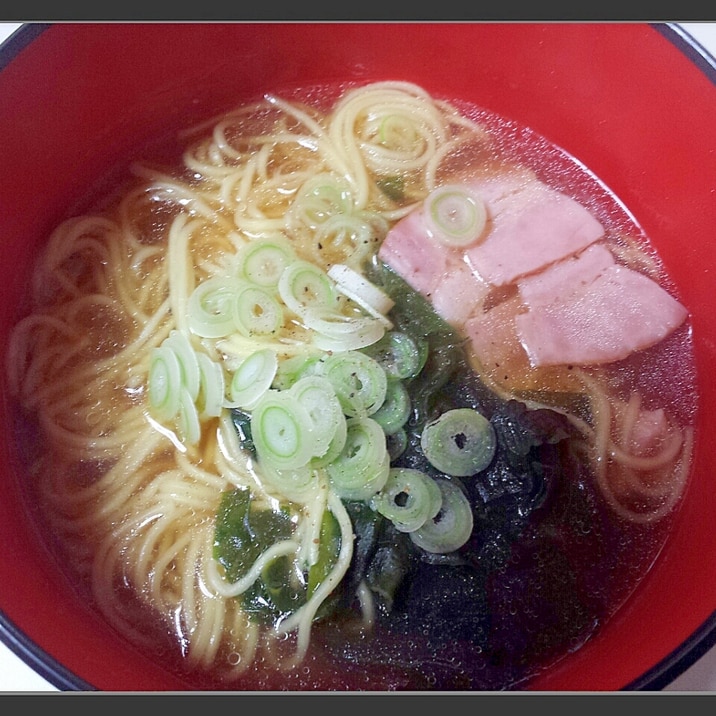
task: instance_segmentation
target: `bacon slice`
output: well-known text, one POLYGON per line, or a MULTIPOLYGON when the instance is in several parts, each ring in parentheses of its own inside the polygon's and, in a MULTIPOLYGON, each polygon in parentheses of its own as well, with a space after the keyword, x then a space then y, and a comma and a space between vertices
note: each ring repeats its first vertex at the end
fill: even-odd
POLYGON ((616 264, 607 268, 589 284, 563 298, 556 295, 553 301, 540 303, 515 317, 517 334, 533 366, 565 364, 599 364, 621 360, 634 352, 654 345, 676 329, 687 317, 687 310, 654 280, 636 271, 616 264))
POLYGON ((604 236, 604 229, 600 222, 579 202, 535 179, 517 183, 513 177, 504 182, 501 193, 496 180, 473 184, 486 202, 489 219, 489 229, 485 239, 467 250, 465 259, 481 277, 494 285, 503 285, 540 270, 556 261, 578 253, 604 236))
POLYGON ((488 291, 489 287, 480 277, 476 276, 465 261, 463 250, 443 245, 430 239, 422 210, 415 210, 397 223, 388 233, 379 250, 379 258, 391 267, 414 289, 430 300, 439 316, 454 325, 461 325, 466 320, 488 291))
POLYGON ((432 302, 437 313, 450 323, 467 331, 479 359, 487 365, 516 368, 521 361, 533 368, 564 364, 586 365, 613 362, 657 343, 678 327, 686 318, 687 310, 655 281, 618 263, 604 242, 604 227, 586 208, 566 195, 547 186, 530 173, 510 172, 469 180, 485 202, 490 216, 484 237, 467 249, 445 246, 431 238, 422 209, 415 210, 390 229, 379 251, 379 257, 432 302), (491 291, 515 290, 519 292, 498 311, 492 311, 486 298, 491 291), (500 316, 499 331, 493 318, 500 316))
POLYGON ((418 209, 413 211, 394 225, 386 236, 379 250, 379 258, 391 267, 415 290, 426 296, 430 295, 446 273, 449 251, 429 238, 422 210, 418 209))
POLYGON ((437 283, 429 297, 437 314, 454 326, 460 326, 464 324, 482 302, 489 291, 491 287, 473 273, 464 261, 451 261, 447 268, 446 275, 437 283))
POLYGON ((535 308, 552 302, 559 297, 563 300, 575 293, 585 289, 608 268, 616 263, 611 251, 602 243, 597 243, 584 250, 580 255, 552 264, 543 271, 524 278, 517 283, 520 296, 524 304, 530 308, 535 308))

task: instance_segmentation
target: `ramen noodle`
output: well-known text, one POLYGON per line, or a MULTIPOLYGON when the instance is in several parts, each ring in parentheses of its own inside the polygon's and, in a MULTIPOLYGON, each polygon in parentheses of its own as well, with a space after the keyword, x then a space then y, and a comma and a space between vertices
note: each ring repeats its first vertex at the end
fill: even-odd
POLYGON ((263 97, 179 134, 183 153, 176 164, 148 160, 133 164, 127 183, 57 226, 35 268, 28 312, 12 333, 7 375, 24 417, 31 493, 49 542, 96 608, 124 635, 199 689, 514 689, 589 640, 627 599, 659 553, 687 483, 695 405, 689 319, 647 238, 608 190, 577 161, 526 128, 465 102, 440 100, 410 82, 387 81, 358 86, 322 87, 263 97))

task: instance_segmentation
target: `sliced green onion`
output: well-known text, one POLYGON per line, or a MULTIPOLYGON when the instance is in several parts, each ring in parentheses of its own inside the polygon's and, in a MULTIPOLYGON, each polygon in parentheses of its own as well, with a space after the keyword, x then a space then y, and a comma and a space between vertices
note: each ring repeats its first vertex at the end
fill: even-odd
POLYGON ((180 407, 180 392, 182 387, 181 366, 176 353, 166 346, 162 345, 152 350, 148 380, 148 393, 150 408, 155 415, 161 420, 172 420, 177 414, 180 407))
POLYGON ((321 268, 307 261, 299 260, 293 262, 284 269, 279 280, 278 287, 279 293, 286 306, 298 316, 302 316, 308 307, 317 307, 334 309, 336 305, 336 296, 332 281, 321 268))
POLYGON ((318 481, 317 471, 310 466, 287 469, 277 469, 272 466, 263 464, 260 477, 265 485, 280 493, 284 498, 300 504, 306 502, 315 497, 315 492, 318 481))
POLYGON ((301 378, 313 374, 315 366, 320 360, 322 353, 317 352, 313 354, 299 354, 283 360, 279 362, 277 372, 272 387, 279 390, 287 390, 296 382, 301 378))
POLYGON ((182 441, 187 445, 192 445, 198 442, 200 437, 200 423, 197 408, 188 390, 183 387, 180 392, 180 407, 178 413, 176 422, 177 432, 182 441))
POLYGON ((340 177, 326 172, 318 175, 306 181, 300 188, 297 193, 290 211, 297 220, 309 228, 315 230, 330 217, 337 214, 350 213, 353 207, 352 196, 347 182, 340 177))
POLYGON ((326 219, 316 230, 313 238, 324 258, 335 263, 349 264, 357 268, 362 266, 387 232, 387 222, 380 216, 372 212, 362 211, 349 214, 336 214, 326 219))
POLYGON ((392 326, 391 322, 387 319, 387 315, 394 306, 394 301, 381 289, 369 281, 358 272, 343 264, 334 264, 328 271, 328 276, 334 280, 339 291, 355 302, 375 317, 377 317, 392 326))
POLYGON ((256 239, 242 246, 237 255, 238 265, 237 275, 255 284, 264 287, 276 287, 285 268, 296 259, 296 255, 288 240, 281 235, 268 239, 256 239))
POLYGON ((187 308, 188 312, 188 324, 192 332, 201 337, 214 338, 220 338, 231 334, 236 330, 235 319, 235 310, 236 298, 245 284, 236 277, 222 276, 216 276, 208 279, 199 284, 190 295, 187 308))
POLYGON ((397 530, 404 532, 413 532, 435 517, 442 506, 442 491, 433 478, 420 470, 402 467, 391 468, 387 482, 380 492, 373 496, 370 505, 378 512, 393 522, 397 530))
POLYGON ((410 150, 421 138, 420 134, 417 132, 414 121, 402 114, 394 114, 392 115, 386 115, 381 122, 378 133, 378 137, 381 144, 393 150, 410 150))
POLYGON ((315 332, 312 341, 313 345, 322 351, 341 352, 359 350, 372 345, 383 337, 385 330, 383 323, 369 316, 347 316, 331 310, 313 308, 306 310, 302 318, 304 325, 315 332))
POLYGON ((382 489, 388 478, 390 467, 390 461, 386 447, 385 436, 380 426, 370 418, 350 418, 347 422, 347 435, 345 444, 339 456, 325 467, 331 484, 340 498, 350 500, 366 500, 382 489))
POLYGON ((321 306, 306 308, 302 315, 303 323, 312 330, 337 339, 349 336, 360 330, 365 326, 372 325, 376 323, 372 318, 360 315, 346 315, 334 309, 321 306))
POLYGON ((225 403, 225 407, 234 408, 251 409, 264 393, 269 390, 276 374, 278 365, 278 360, 276 352, 268 347, 256 351, 243 360, 234 373, 229 386, 229 398, 225 403))
POLYGON ((419 547, 431 553, 444 554, 457 550, 467 542, 473 530, 474 518, 470 504, 463 490, 456 483, 439 477, 435 481, 442 493, 442 503, 439 511, 433 518, 428 520, 416 530, 409 533, 411 540, 419 547))
POLYGON ((312 345, 321 350, 327 352, 341 353, 346 351, 359 350, 370 345, 382 336, 382 329, 377 326, 365 326, 353 334, 338 338, 327 336, 323 334, 315 334, 312 339, 312 345))
POLYGON ((331 382, 344 413, 350 417, 368 417, 377 411, 384 402, 387 392, 387 378, 385 372, 376 360, 365 354, 358 351, 348 351, 343 353, 336 353, 328 356, 317 366, 317 370, 331 382))
POLYGON ((173 330, 160 346, 152 351, 148 381, 149 402, 151 411, 164 422, 174 421, 177 433, 186 444, 198 443, 200 435, 200 418, 220 415, 224 397, 223 369, 205 354, 196 352, 187 337, 181 332, 173 330), (201 402, 201 408, 196 404, 201 402))
POLYGON ((197 398, 197 406, 199 410, 200 417, 216 417, 220 415, 224 403, 225 393, 225 380, 222 366, 214 361, 204 353, 198 353, 197 357, 200 373, 200 389, 197 398))
POLYGON ((483 201, 473 192, 466 187, 458 185, 448 185, 434 189, 425 200, 425 215, 429 232, 439 241, 446 245, 456 247, 465 247, 475 242, 483 233, 487 219, 487 212, 483 201))
POLYGON ((397 432, 404 426, 411 414, 411 400, 408 390, 400 380, 388 379, 387 384, 386 397, 382 405, 376 412, 372 414, 372 418, 380 424, 387 436, 397 432))
POLYGON ((377 360, 384 369, 389 378, 404 380, 414 377, 421 371, 427 356, 425 352, 411 336, 406 333, 398 331, 388 331, 382 338, 364 351, 377 360))
POLYGON ((306 409, 312 422, 312 427, 316 437, 315 452, 314 457, 323 457, 328 450, 341 424, 346 422, 340 403, 329 380, 321 376, 316 375, 302 378, 295 383, 289 390, 306 409))
POLYGON ((196 400, 200 386, 200 371, 196 352, 185 334, 177 330, 172 330, 167 338, 163 341, 163 345, 173 350, 177 357, 181 369, 182 383, 186 388, 191 396, 192 400, 196 400))
POLYGON ((324 453, 316 456, 311 459, 310 465, 315 468, 324 468, 338 458, 345 446, 347 439, 347 428, 348 422, 343 415, 344 420, 339 420, 330 443, 324 453))
POLYGON ((495 431, 491 423, 479 412, 470 408, 459 408, 444 412, 436 419, 425 426, 421 435, 421 448, 429 462, 436 468, 447 475, 464 477, 473 475, 485 469, 493 459, 497 444, 495 431))
POLYGON ((260 463, 264 462, 271 468, 282 470, 304 467, 315 453, 315 436, 311 427, 311 420, 307 410, 295 397, 286 391, 266 391, 252 411, 250 424, 252 437, 260 463))
POLYGON ((283 309, 278 300, 267 290, 258 286, 246 284, 239 290, 235 301, 234 324, 244 336, 251 337, 256 335, 265 336, 278 332, 284 322, 283 309))

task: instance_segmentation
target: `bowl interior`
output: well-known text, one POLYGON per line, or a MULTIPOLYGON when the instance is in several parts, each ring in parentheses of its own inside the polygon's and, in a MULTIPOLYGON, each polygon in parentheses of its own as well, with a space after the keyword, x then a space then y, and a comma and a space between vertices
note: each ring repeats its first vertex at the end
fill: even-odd
MULTIPOLYGON (((708 373, 716 358, 716 313, 711 309, 713 275, 716 270, 716 154, 714 74, 697 67, 669 29, 642 24, 418 23, 304 23, 112 24, 70 23, 27 30, 37 36, 23 48, 8 44, 0 77, 0 124, 4 141, 4 169, 0 176, 0 222, 3 245, 1 324, 3 338, 20 313, 23 293, 37 249, 52 228, 112 166, 139 155, 155 138, 270 90, 334 82, 400 79, 420 84, 433 95, 470 101, 528 126, 582 161, 618 195, 655 245, 693 318, 700 404, 693 477, 671 537, 637 592, 597 638, 532 683, 529 688, 552 690, 615 690, 625 688, 675 654, 692 635, 713 621, 716 607, 716 530, 712 529, 716 500, 710 477, 716 451, 710 432, 716 408, 716 388, 708 373)), ((26 636, 41 662, 45 653, 90 687, 106 690, 178 690, 188 686, 123 643, 76 598, 27 519, 19 487, 23 478, 13 443, 0 443, 0 534, 4 548, 0 557, 1 613, 26 636)), ((4 390, 3 426, 12 420, 4 390)))

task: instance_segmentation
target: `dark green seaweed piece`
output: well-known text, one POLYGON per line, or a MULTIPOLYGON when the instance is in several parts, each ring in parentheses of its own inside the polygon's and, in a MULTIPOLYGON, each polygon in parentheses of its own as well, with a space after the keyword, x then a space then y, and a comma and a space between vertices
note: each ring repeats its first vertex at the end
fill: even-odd
POLYGON ((338 522, 330 510, 325 510, 323 517, 320 532, 319 554, 316 563, 309 568, 308 575, 307 593, 310 597, 321 583, 329 574, 337 560, 341 545, 341 534, 338 522))
POLYGON ((343 593, 341 602, 343 607, 349 608, 356 594, 358 587, 368 571, 369 564, 377 548, 380 530, 386 520, 381 514, 371 508, 367 503, 360 501, 346 501, 345 506, 352 523, 355 537, 352 560, 341 586, 343 593))
MULTIPOLYGON (((332 512, 325 510, 323 517, 320 533, 319 553, 317 561, 309 568, 307 581, 306 598, 310 597, 330 573, 336 563, 341 547, 341 533, 339 524, 332 512)), ((316 614, 316 618, 323 618, 330 614, 338 607, 340 600, 340 590, 334 590, 321 604, 316 614)))
POLYGON ((412 544, 406 534, 397 530, 387 519, 383 524, 383 528, 380 532, 378 544, 366 572, 366 583, 376 597, 377 606, 381 613, 388 614, 392 611, 397 592, 412 570, 412 563, 411 554, 413 550, 412 544))
MULTIPOLYGON (((224 492, 217 513, 214 541, 214 557, 224 567, 227 581, 234 582, 244 576, 262 553, 277 542, 291 538, 294 529, 290 511, 255 507, 248 490, 236 489, 224 492)), ((245 610, 260 621, 273 624, 280 618, 295 611, 304 604, 335 565, 341 546, 340 528, 331 511, 325 511, 321 527, 318 560, 301 579, 297 580, 292 558, 285 556, 278 557, 267 564, 256 581, 239 597, 245 610)), ((324 600, 317 614, 318 619, 327 616, 337 605, 339 593, 324 600)))
MULTIPOLYGON (((367 277, 391 296, 395 303, 390 315, 395 330, 410 337, 420 352, 421 370, 403 380, 411 399, 412 413, 405 427, 405 448, 392 455, 392 465, 416 468, 436 477, 442 476, 426 459, 420 447, 420 433, 427 422, 447 410, 465 406, 480 411, 494 426, 498 445, 495 457, 486 470, 462 480, 473 511, 475 529, 469 541, 453 554, 435 556, 427 553, 361 500, 345 502, 355 535, 353 558, 346 575, 319 613, 339 616, 356 609, 356 593, 361 582, 374 594, 380 626, 393 635, 420 634, 427 655, 460 639, 468 649, 486 642, 490 620, 486 594, 487 582, 509 572, 519 538, 540 521, 535 512, 548 503, 548 498, 566 479, 565 444, 581 439, 564 414, 548 408, 532 409, 519 400, 505 401, 484 385, 469 363, 465 337, 437 315, 429 301, 383 263, 374 262, 366 268, 367 277)), ((288 579, 288 561, 276 560, 243 599, 249 611, 275 620, 283 609, 295 609, 305 602, 307 589, 297 590, 288 579)), ((340 546, 336 525, 325 524, 321 539, 323 552, 316 573, 307 575, 307 582, 316 585, 325 574, 340 546)), ((231 411, 243 447, 253 450, 248 420, 242 411, 231 411)), ((531 394, 523 397, 560 407, 563 400, 579 400, 579 396, 531 394)), ((253 516, 244 504, 230 521, 248 534, 242 520, 242 508, 253 529, 253 516)), ((580 630, 589 626, 576 604, 572 614, 580 623, 580 630)), ((235 550, 242 538, 226 535, 235 550)), ((348 660, 362 658, 359 647, 348 660)), ((401 660, 397 651, 390 660, 401 660)))
POLYGON ((519 469, 524 469, 526 459, 532 449, 543 444, 554 444, 577 435, 577 431, 563 414, 547 408, 530 409, 522 402, 515 400, 508 400, 492 414, 491 421, 499 444, 509 464, 515 465, 519 469))
POLYGON ((394 300, 394 305, 389 314, 396 330, 402 331, 416 338, 426 338, 432 334, 440 333, 450 337, 454 343, 461 343, 465 340, 452 326, 436 313, 428 299, 409 285, 404 279, 386 264, 377 260, 365 266, 366 277, 385 291, 394 300))
POLYGON ((252 438, 250 420, 251 422, 251 415, 237 408, 232 408, 230 411, 232 422, 237 432, 241 448, 249 452, 254 457, 256 457, 256 449, 252 438))
POLYGON ((463 564, 453 565, 434 565, 424 561, 417 561, 410 577, 404 585, 387 622, 389 630, 394 634, 419 635, 425 639, 427 648, 438 653, 447 649, 453 654, 458 643, 470 644, 472 649, 487 642, 489 615, 485 596, 487 573, 463 564))
MULTIPOLYGON (((214 557, 224 568, 227 581, 234 582, 244 576, 262 553, 276 542, 290 538, 294 530, 289 512, 285 510, 277 511, 255 507, 248 490, 236 489, 224 492, 217 512, 213 550, 214 557)), ((305 599, 305 587, 292 585, 290 560, 283 557, 270 562, 253 585, 240 596, 244 608, 251 614, 263 621, 273 622, 279 617, 295 610, 305 599)))
POLYGON ((249 490, 236 488, 223 493, 217 513, 214 540, 214 556, 225 569, 227 581, 234 582, 241 578, 250 568, 263 551, 278 541, 291 538, 293 527, 290 514, 286 510, 277 511, 266 509, 257 509, 254 505, 249 490))

